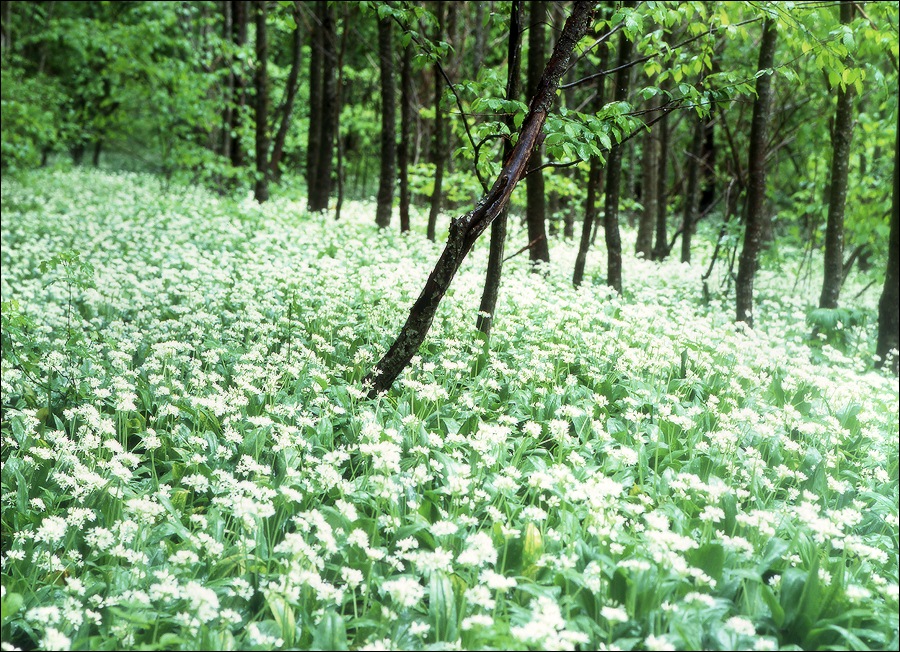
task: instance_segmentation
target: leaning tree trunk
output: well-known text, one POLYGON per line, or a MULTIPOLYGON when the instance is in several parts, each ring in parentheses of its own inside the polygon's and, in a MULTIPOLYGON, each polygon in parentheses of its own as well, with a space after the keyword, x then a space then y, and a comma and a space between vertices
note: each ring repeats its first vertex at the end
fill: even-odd
MULTIPOLYGON (((618 294, 622 294, 622 262, 621 243, 618 219, 623 151, 622 147, 617 144, 609 154, 607 165, 604 229, 606 240, 608 257, 607 284, 614 289, 618 294)), ((614 101, 623 102, 627 100, 631 70, 625 67, 630 60, 634 45, 623 32, 620 39, 617 66, 618 70, 615 79, 614 101)), ((632 0, 624 3, 625 7, 633 8, 636 3, 632 0)))
MULTIPOLYGON (((442 189, 445 159, 444 126, 443 114, 441 108, 441 99, 443 92, 443 82, 441 76, 440 65, 436 60, 433 67, 434 85, 434 97, 435 119, 431 155, 435 168, 433 188, 430 205, 426 236, 433 242, 436 238, 436 225, 442 202, 442 189)), ((439 3, 436 9, 438 14, 438 25, 436 39, 439 42, 443 35, 444 20, 443 3, 439 3)))
POLYGON ((292 37, 292 62, 284 93, 284 99, 280 108, 281 118, 280 123, 272 144, 269 165, 270 176, 277 181, 281 178, 281 171, 280 166, 287 134, 289 130, 294 105, 299 85, 299 74, 302 63, 302 33, 300 29, 300 11, 299 0, 295 0, 292 9, 295 21, 295 25, 292 37))
MULTIPOLYGON (((738 269, 736 284, 736 320, 753 327, 753 286, 764 227, 765 214, 766 170, 765 162, 769 114, 772 95, 772 75, 763 73, 757 80, 756 88, 757 96, 754 105, 750 137, 745 233, 738 269)), ((765 18, 758 65, 758 70, 772 69, 775 54, 777 31, 773 19, 765 18)))
POLYGON ((254 198, 261 203, 267 201, 269 197, 268 181, 269 169, 269 143, 267 117, 268 100, 267 83, 267 61, 268 53, 266 27, 266 6, 267 0, 259 0, 255 3, 256 41, 255 47, 256 55, 256 67, 255 84, 256 88, 255 109, 255 152, 257 177, 254 190, 254 198))
POLYGON ((398 147, 399 189, 399 206, 400 228, 401 232, 406 232, 410 230, 410 207, 411 199, 409 185, 409 167, 413 113, 412 108, 412 46, 408 44, 404 49, 401 70, 401 132, 398 147))
POLYGON ((314 16, 310 38, 309 91, 309 119, 307 137, 306 170, 307 192, 308 197, 307 202, 309 210, 314 205, 318 174, 318 163, 321 146, 321 134, 323 118, 322 107, 322 66, 324 45, 323 32, 323 27, 321 23, 321 5, 325 4, 325 0, 319 0, 314 3, 314 16))
MULTIPOLYGON (((485 282, 477 320, 477 329, 489 338, 498 297, 502 270, 508 211, 507 205, 491 225, 489 257, 485 282)), ((511 7, 508 46, 508 54, 506 96, 506 100, 515 100, 519 97, 521 52, 521 1, 513 0, 511 7)), ((510 139, 505 139, 503 151, 503 161, 507 160, 512 152, 513 147, 510 139)), ((506 123, 511 133, 514 129, 514 116, 507 116, 506 123)))
MULTIPOLYGON (((845 89, 837 88, 837 101, 832 138, 833 149, 832 153, 828 210, 825 239, 824 264, 824 279, 818 307, 836 309, 842 285, 843 265, 844 216, 848 184, 848 176, 850 149, 853 126, 853 109, 852 105, 855 92, 853 85, 848 85, 845 89)), ((846 25, 852 21, 853 5, 849 0, 844 0, 840 6, 841 22, 846 25)))
POLYGON ((898 160, 900 160, 900 114, 898 114, 897 134, 895 142, 895 150, 891 220, 887 266, 883 291, 879 303, 879 325, 876 352, 879 358, 876 366, 881 367, 887 362, 887 356, 893 351, 890 367, 894 374, 898 374, 898 368, 900 341, 900 174, 898 174, 898 160))
POLYGON ((314 211, 322 211, 327 209, 332 187, 332 174, 335 133, 335 108, 337 101, 336 72, 337 62, 336 31, 333 8, 326 2, 321 2, 322 60, 321 132, 315 176, 316 180, 309 210, 314 211))
POLYGON ((548 113, 553 103, 560 78, 565 71, 575 46, 585 34, 591 22, 593 2, 579 0, 574 2, 572 12, 546 66, 536 93, 531 100, 528 111, 520 128, 517 142, 490 191, 481 199, 473 210, 461 217, 452 220, 446 245, 396 340, 364 381, 370 388, 369 396, 373 397, 390 387, 418 350, 428 333, 439 305, 460 266, 476 241, 508 203, 511 193, 525 172, 532 152, 535 147, 548 113))
POLYGON ((378 20, 378 36, 381 83, 381 110, 380 169, 379 186, 377 196, 375 221, 379 228, 389 227, 392 212, 396 169, 396 113, 395 84, 393 70, 392 26, 391 19, 386 17, 378 20))
MULTIPOLYGON (((546 202, 543 170, 537 169, 542 165, 541 145, 539 144, 533 151, 529 167, 532 171, 526 178, 526 220, 528 235, 530 260, 534 262, 541 261, 549 263, 549 248, 546 227, 546 202)), ((545 63, 545 43, 544 24, 546 20, 546 3, 542 0, 531 0, 529 10, 529 24, 528 39, 529 47, 527 67, 527 95, 532 96, 540 82, 545 63)))

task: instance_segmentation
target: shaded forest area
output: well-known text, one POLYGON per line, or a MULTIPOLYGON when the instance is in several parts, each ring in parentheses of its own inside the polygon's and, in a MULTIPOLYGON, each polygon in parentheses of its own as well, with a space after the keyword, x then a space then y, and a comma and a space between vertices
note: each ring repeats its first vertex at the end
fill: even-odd
MULTIPOLYGON (((410 229, 410 205, 427 209, 426 235, 435 240, 440 217, 465 212, 488 190, 514 146, 552 49, 560 40, 571 2, 183 2, 179 3, 3 2, 3 167, 8 172, 59 161, 146 170, 232 194, 252 189, 255 199, 266 202, 272 186, 305 193, 309 211, 330 210, 339 219, 345 198, 376 197, 376 224, 389 229, 397 212, 401 231, 410 229)), ((726 287, 704 291, 735 293, 736 319, 753 326, 753 281, 761 252, 787 244, 803 248, 809 260, 825 260, 818 311, 811 319, 816 334, 855 319, 840 297, 843 282, 850 274, 865 274, 883 288, 876 363, 882 365, 897 344, 896 249, 896 167, 897 13, 891 3, 622 3, 598 3, 559 84, 558 96, 523 173, 525 192, 512 195, 512 205, 528 226, 527 252, 533 262, 549 261, 549 241, 581 237, 572 283, 581 284, 586 256, 602 229, 607 261, 606 282, 621 294, 629 273, 621 268, 620 222, 637 231, 636 252, 658 261, 673 254, 690 264, 692 240, 700 222, 717 222, 718 237, 710 266, 727 266, 726 287)), ((504 255, 504 217, 492 226, 493 249, 481 312, 492 315, 504 255)), ((488 333, 490 317, 479 324, 488 333)))

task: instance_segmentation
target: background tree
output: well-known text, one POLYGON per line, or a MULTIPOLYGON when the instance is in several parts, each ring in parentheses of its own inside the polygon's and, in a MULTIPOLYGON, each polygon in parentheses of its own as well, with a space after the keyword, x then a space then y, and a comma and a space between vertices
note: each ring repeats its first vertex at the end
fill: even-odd
MULTIPOLYGON (((529 172, 525 178, 527 202, 526 212, 529 246, 529 256, 532 262, 546 262, 550 261, 546 224, 546 199, 543 173, 540 168, 542 163, 541 143, 534 150, 529 166, 529 172)), ((532 0, 529 5, 528 48, 526 96, 532 97, 537 90, 545 65, 545 34, 544 25, 547 19, 547 3, 542 0, 532 0)))
POLYGON ((382 115, 381 134, 381 163, 376 208, 376 224, 383 229, 389 226, 393 207, 394 186, 396 174, 396 151, 397 147, 395 126, 396 120, 396 94, 393 65, 392 22, 389 16, 385 15, 378 18, 378 46, 381 78, 381 111, 382 115))
POLYGON ((256 43, 255 41, 256 62, 255 87, 255 117, 256 149, 255 153, 257 177, 254 190, 254 198, 261 203, 268 200, 269 196, 268 180, 270 163, 269 158, 268 107, 269 98, 268 93, 267 61, 268 53, 266 23, 267 11, 266 0, 258 0, 254 3, 255 9, 256 43))

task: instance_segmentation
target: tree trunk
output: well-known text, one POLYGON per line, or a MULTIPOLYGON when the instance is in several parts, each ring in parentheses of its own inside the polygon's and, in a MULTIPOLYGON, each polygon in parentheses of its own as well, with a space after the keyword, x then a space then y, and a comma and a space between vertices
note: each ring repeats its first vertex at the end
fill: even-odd
MULTIPOLYGON (((546 227, 546 203, 543 170, 539 170, 528 174, 526 178, 526 217, 528 240, 532 245, 529 249, 529 257, 532 262, 542 261, 549 264, 549 248, 546 227)), ((527 87, 526 92, 529 97, 533 96, 541 78, 545 63, 545 28, 547 3, 543 0, 532 0, 529 4, 529 12, 527 78, 527 87)), ((532 153, 529 169, 539 168, 542 163, 541 144, 539 143, 532 153)))
POLYGON ((399 183, 399 201, 400 229, 402 233, 410 230, 410 218, 409 213, 411 200, 410 195, 408 170, 413 113, 412 98, 412 46, 408 45, 404 48, 401 71, 401 133, 398 148, 399 183))
POLYGON ((293 12, 296 25, 292 37, 292 63, 288 78, 286 82, 284 100, 280 109, 281 119, 279 127, 272 144, 269 167, 270 175, 277 180, 281 178, 281 170, 280 166, 283 155, 283 150, 287 134, 289 130, 294 104, 299 86, 299 74, 302 63, 302 34, 300 28, 300 15, 299 0, 295 0, 293 7, 293 12))
POLYGON ((340 220, 344 199, 344 184, 345 180, 344 157, 344 139, 341 133, 341 123, 340 119, 343 103, 344 80, 343 75, 348 33, 348 28, 351 4, 344 3, 341 43, 337 63, 337 81, 336 100, 334 112, 334 119, 336 139, 336 184, 337 196, 335 208, 335 220, 340 220))
MULTIPOLYGON (((222 115, 222 124, 221 155, 230 158, 232 146, 232 132, 234 105, 234 93, 235 77, 233 72, 234 62, 230 61, 225 64, 228 71, 225 79, 224 102, 224 107, 222 115)), ((233 34, 232 1, 226 0, 222 3, 223 11, 223 39, 232 41, 233 34)))
MULTIPOLYGON (((604 225, 608 256, 607 284, 620 294, 622 293, 622 258, 618 216, 620 194, 623 148, 617 144, 610 153, 607 162, 606 189, 604 225)), ((617 65, 618 70, 615 79, 614 101, 622 102, 627 101, 631 69, 623 68, 630 60, 634 45, 623 32, 620 38, 617 65)), ((623 3, 624 7, 633 8, 635 4, 634 0, 628 0, 623 3)))
MULTIPOLYGON (((588 250, 592 243, 597 215, 597 196, 600 192, 602 187, 602 165, 599 157, 591 157, 587 185, 587 195, 581 236, 573 274, 573 284, 576 288, 582 283, 588 250)), ((601 75, 596 82, 596 95, 593 105, 595 112, 601 111, 605 103, 605 89, 606 75, 601 75)), ((602 71, 608 67, 609 46, 605 43, 600 46, 599 58, 600 57, 599 67, 602 71)))
POLYGON ((390 17, 378 20, 378 36, 381 82, 381 108, 380 173, 376 207, 376 224, 381 228, 387 228, 391 222, 396 171, 396 94, 393 68, 392 25, 390 17))
POLYGON ((702 216, 707 213, 715 202, 715 181, 714 177, 716 156, 715 137, 715 123, 711 116, 701 119, 702 130, 701 146, 699 152, 699 170, 700 176, 697 214, 702 216))
POLYGON ((898 160, 900 160, 900 114, 898 114, 897 135, 895 139, 895 149, 891 219, 887 266, 883 291, 879 303, 879 322, 876 354, 880 357, 876 366, 881 367, 888 363, 887 356, 891 354, 890 367, 894 374, 898 374, 898 348, 900 348, 900 172, 898 172, 898 160))
MULTIPOLYGON (((736 320, 753 327, 753 284, 757 267, 759 250, 764 229, 765 212, 766 170, 765 162, 769 115, 772 96, 772 75, 764 74, 757 78, 756 86, 757 96, 754 105, 750 137, 745 227, 745 235, 739 263, 736 285, 736 320)), ((768 17, 764 23, 758 66, 759 71, 773 68, 777 33, 774 21, 768 17)))
POLYGON ((312 204, 308 207, 312 211, 322 211, 327 209, 332 187, 332 168, 334 148, 335 124, 337 55, 336 48, 336 32, 333 8, 326 2, 321 2, 322 60, 321 132, 317 162, 316 179, 312 204))
POLYGON ((484 13, 484 2, 475 2, 475 12, 474 37, 472 78, 476 79, 484 61, 486 41, 486 30, 483 19, 484 13))
POLYGON ((103 143, 103 139, 97 139, 94 143, 92 159, 92 164, 95 168, 99 167, 102 150, 103 143))
POLYGON ((690 264, 692 236, 696 224, 700 199, 699 183, 702 172, 701 168, 703 164, 702 155, 704 132, 704 120, 697 119, 695 124, 687 163, 688 169, 688 178, 687 187, 684 199, 683 214, 681 262, 690 264))
MULTIPOLYGON (((427 238, 433 242, 436 238, 436 224, 442 201, 442 189, 445 159, 444 126, 443 114, 441 108, 441 99, 443 91, 443 83, 439 66, 436 62, 433 67, 434 85, 434 97, 435 117, 431 156, 435 167, 433 190, 431 198, 427 230, 427 238)), ((443 35, 444 12, 443 3, 439 3, 436 9, 438 16, 438 24, 436 40, 440 41, 443 35)))
POLYGON ((652 253, 652 259, 658 261, 664 259, 668 253, 667 242, 667 164, 669 144, 669 116, 666 112, 658 123, 659 145, 659 165, 657 177, 657 189, 656 193, 657 205, 657 214, 655 220, 655 241, 652 253))
MULTIPOLYGON (((657 131, 652 128, 644 134, 641 166, 642 170, 642 211, 638 226, 638 230, 636 242, 636 254, 648 260, 651 258, 653 243, 653 229, 658 213, 657 199, 659 162, 659 143, 657 131)), ((651 121, 655 114, 651 112, 646 115, 646 121, 651 121)))
POLYGON ((268 155, 269 151, 268 120, 267 58, 268 54, 266 24, 266 0, 257 0, 255 4, 256 40, 255 46, 256 56, 256 67, 255 84, 256 88, 255 109, 256 136, 255 141, 256 172, 257 176, 254 192, 255 199, 260 203, 267 201, 269 197, 268 181, 269 165, 268 155))
MULTIPOLYGON (((479 310, 476 326, 486 337, 490 336, 498 297, 501 277, 508 215, 508 205, 503 207, 499 215, 491 224, 490 247, 486 278, 479 310)), ((506 96, 507 100, 518 99, 520 87, 521 47, 521 0, 512 0, 509 33, 506 96)), ((505 139, 503 151, 503 161, 507 160, 512 152, 513 147, 510 139, 505 139)), ((514 129, 513 116, 507 116, 506 123, 512 133, 514 129)))
POLYGON ((321 22, 321 7, 325 4, 325 0, 318 0, 314 3, 314 16, 310 38, 309 93, 309 120, 307 136, 306 176, 307 186, 307 205, 309 210, 313 210, 317 190, 318 164, 321 147, 321 136, 323 116, 322 109, 322 81, 323 77, 322 68, 324 44, 323 29, 321 22))
MULTIPOLYGON (((824 278, 819 304, 820 308, 837 308, 842 282, 843 264, 844 216, 848 184, 849 157, 853 126, 853 100, 855 93, 854 86, 848 84, 845 89, 837 87, 837 102, 832 137, 833 150, 832 155, 824 256, 824 278)), ((852 22, 853 6, 852 2, 844 0, 840 8, 841 23, 846 25, 852 22)), ((849 58, 845 63, 850 64, 849 58)))
POLYGON ((591 22, 593 2, 580 0, 573 3, 572 12, 548 62, 538 88, 529 105, 529 109, 520 128, 517 142, 491 189, 468 214, 451 221, 447 243, 422 292, 414 304, 403 328, 393 344, 363 382, 371 388, 368 396, 373 397, 390 387, 418 350, 428 333, 439 305, 458 269, 476 241, 507 204, 514 188, 523 175, 548 113, 554 101, 560 78, 565 71, 575 46, 585 34, 591 22))
MULTIPOLYGON (((243 167, 245 157, 240 135, 243 109, 246 104, 246 87, 247 83, 242 70, 234 75, 234 95, 233 100, 234 108, 231 114, 231 129, 232 135, 229 156, 233 167, 243 167)), ((233 42, 237 48, 242 48, 247 44, 248 24, 249 20, 247 2, 237 0, 232 3, 233 29, 233 42)))

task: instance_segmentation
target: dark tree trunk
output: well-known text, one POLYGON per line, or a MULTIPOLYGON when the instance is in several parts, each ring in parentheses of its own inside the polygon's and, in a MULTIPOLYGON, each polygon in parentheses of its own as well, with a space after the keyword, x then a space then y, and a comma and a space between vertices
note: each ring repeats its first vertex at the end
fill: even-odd
POLYGON ((687 159, 688 176, 687 187, 684 199, 683 214, 681 263, 690 263, 691 253, 692 235, 696 224, 700 199, 699 184, 702 173, 702 154, 704 131, 704 121, 697 119, 687 159))
POLYGON ((653 260, 661 260, 665 258, 668 252, 667 219, 667 164, 669 144, 669 118, 667 112, 660 120, 657 128, 659 136, 659 165, 657 177, 657 189, 656 193, 657 205, 657 213, 655 221, 655 241, 652 253, 653 260))
POLYGON ((337 63, 336 40, 336 32, 333 8, 326 2, 321 2, 322 60, 321 133, 315 174, 316 178, 310 211, 322 211, 327 209, 332 187, 332 174, 335 133, 335 108, 337 103, 336 74, 337 63))
POLYGON ((92 158, 92 165, 95 167, 99 167, 102 150, 103 143, 103 139, 97 139, 94 143, 93 153, 92 158))
POLYGON ((390 18, 384 18, 378 20, 378 36, 381 82, 381 106, 380 173, 376 207, 376 224, 381 228, 388 227, 391 220, 396 172, 396 92, 393 68, 392 25, 390 18))
MULTIPOLYGON (((231 114, 231 127, 232 135, 229 156, 233 167, 244 167, 245 156, 240 136, 243 108, 246 104, 246 90, 247 82, 242 71, 234 75, 234 95, 233 100, 234 108, 231 114)), ((233 41, 236 47, 243 48, 247 42, 249 13, 246 0, 235 0, 232 4, 233 30, 233 41)))
MULTIPOLYGON (((573 285, 577 287, 582 283, 588 250, 592 243, 592 239, 595 233, 594 229, 597 221, 597 195, 601 193, 602 183, 602 165, 599 157, 592 157, 590 163, 587 185, 587 195, 581 236, 573 274, 573 285)), ((595 113, 604 107, 605 101, 605 89, 606 75, 601 75, 596 82, 596 95, 593 104, 595 113)), ((599 58, 600 57, 599 67, 602 71, 608 67, 609 46, 605 43, 600 46, 599 58)))
POLYGON ((483 20, 484 12, 484 2, 476 2, 475 12, 474 37, 472 78, 476 79, 484 61, 486 41, 486 31, 483 20))
MULTIPOLYGON (((616 145, 610 153, 607 162, 606 189, 604 227, 608 257, 607 284, 621 294, 622 290, 622 258, 618 216, 621 182, 623 147, 616 145)), ((630 61, 634 45, 623 32, 620 39, 617 63, 618 70, 615 79, 614 101, 623 102, 627 100, 631 70, 623 67, 630 61)), ((622 5, 632 9, 636 3, 632 0, 628 0, 622 5)))
POLYGON ((323 118, 322 107, 323 75, 322 70, 324 45, 323 28, 321 21, 321 6, 325 4, 325 0, 318 0, 314 3, 314 16, 310 38, 309 95, 309 120, 307 136, 306 177, 308 199, 307 204, 310 211, 315 203, 318 173, 318 163, 321 147, 321 134, 323 118))
POLYGON ((335 208, 335 219, 340 220, 344 198, 344 184, 345 180, 344 159, 344 139, 341 133, 341 123, 340 118, 343 102, 344 81, 343 77, 345 56, 348 36, 348 27, 351 5, 345 2, 344 6, 341 42, 337 63, 337 82, 336 99, 334 113, 334 119, 336 139, 336 184, 337 196, 335 208))
MULTIPOLYGON (((736 284, 736 320, 753 327, 753 286, 764 227, 765 214, 766 170, 765 162, 770 106, 773 93, 771 74, 763 74, 757 80, 756 86, 757 96, 754 105, 750 136, 745 227, 745 235, 739 263, 736 284)), ((767 17, 764 23, 758 66, 759 71, 773 68, 777 33, 775 22, 767 17)))
MULTIPOLYGON (((848 186, 848 177, 850 150, 853 126, 853 99, 855 94, 854 85, 847 85, 846 89, 837 88, 837 102, 832 137, 833 150, 832 155, 824 256, 824 278, 819 304, 820 308, 837 308, 843 277, 844 212, 848 186)), ((852 22, 853 8, 852 2, 845 0, 841 4, 840 10, 841 22, 846 25, 852 22)))
MULTIPOLYGON (((484 287, 476 326, 486 337, 490 336, 499 293, 508 215, 508 205, 505 205, 491 226, 489 257, 484 287)), ((521 0, 512 0, 508 44, 508 54, 506 96, 508 100, 518 99, 520 89, 521 39, 521 0)), ((506 161, 512 153, 513 147, 510 139, 505 139, 503 151, 503 160, 506 161)), ((513 117, 507 115, 507 125, 512 133, 514 129, 513 117)))
MULTIPOLYGON (((444 120, 441 108, 441 99, 443 92, 443 82, 439 66, 436 62, 433 67, 435 119, 431 155, 435 167, 433 191, 431 196, 427 232, 428 239, 434 241, 436 237, 436 225, 442 202, 442 190, 445 160, 444 125, 444 120)), ((436 40, 440 40, 443 36, 444 18, 443 3, 439 3, 436 9, 438 16, 438 25, 436 40)))
POLYGON ((702 142, 699 153, 700 178, 699 187, 699 196, 697 214, 704 215, 710 210, 715 201, 715 181, 714 177, 716 156, 715 137, 715 123, 711 116, 702 119, 702 142))
POLYGON ((539 86, 529 105, 529 109, 520 128, 516 145, 489 192, 480 200, 474 209, 462 217, 452 220, 445 248, 414 305, 397 339, 364 381, 370 388, 370 398, 388 389, 416 353, 427 335, 439 305, 461 264, 478 238, 505 207, 514 188, 525 172, 532 151, 536 145, 548 112, 554 101, 560 78, 565 71, 575 46, 585 34, 591 22, 593 3, 582 0, 574 2, 572 12, 544 72, 539 86))
POLYGON ((412 134, 413 107, 412 102, 413 89, 412 84, 412 46, 408 45, 404 48, 401 69, 401 128, 400 141, 398 145, 399 185, 399 205, 400 227, 401 232, 406 232, 410 230, 410 217, 409 213, 411 200, 408 174, 409 164, 410 142, 412 134))
MULTIPOLYGON (((644 134, 641 166, 642 170, 641 186, 642 190, 642 211, 638 226, 638 230, 635 249, 637 255, 649 260, 652 254, 653 242, 653 230, 658 214, 657 198, 659 163, 659 145, 658 134, 654 128, 644 134)), ((655 114, 651 112, 646 115, 646 121, 651 121, 655 114)))
POLYGON ((889 363, 894 375, 898 374, 898 348, 900 348, 900 172, 897 165, 900 160, 900 114, 898 114, 897 133, 895 141, 895 150, 891 218, 887 266, 883 291, 879 303, 879 322, 876 352, 879 358, 876 366, 881 367, 888 363, 887 358, 892 352, 892 358, 889 363))
MULTIPOLYGON (((529 257, 532 262, 542 261, 549 263, 549 248, 546 227, 546 202, 543 171, 530 172, 526 178, 526 217, 528 240, 532 244, 529 249, 529 257)), ((532 97, 540 81, 545 63, 545 35, 544 24, 547 18, 546 11, 547 3, 543 0, 531 0, 529 7, 527 82, 526 95, 532 97)), ((529 167, 533 170, 542 164, 541 143, 533 151, 529 167)))
POLYGON ((286 84, 284 98, 280 111, 281 117, 280 124, 273 141, 269 167, 270 175, 277 180, 281 178, 281 170, 280 166, 286 137, 289 130, 294 104, 299 86, 299 74, 302 63, 302 33, 300 29, 300 15, 299 0, 295 0, 293 7, 293 12, 296 25, 292 37, 292 64, 286 84))
MULTIPOLYGON (((230 61, 225 65, 228 71, 225 79, 224 102, 224 107, 222 115, 222 134, 220 154, 230 158, 232 146, 232 132, 234 105, 234 90, 235 79, 233 71, 234 62, 230 61)), ((223 9, 223 38, 230 41, 233 37, 232 0, 226 0, 222 3, 223 9)))
POLYGON ((269 197, 268 181, 269 167, 268 155, 269 151, 268 120, 268 96, 267 63, 268 51, 266 25, 266 6, 267 0, 257 0, 255 4, 256 40, 255 46, 256 56, 256 67, 255 84, 256 88, 255 109, 255 150, 257 179, 255 184, 254 197, 260 203, 267 201, 269 197))

